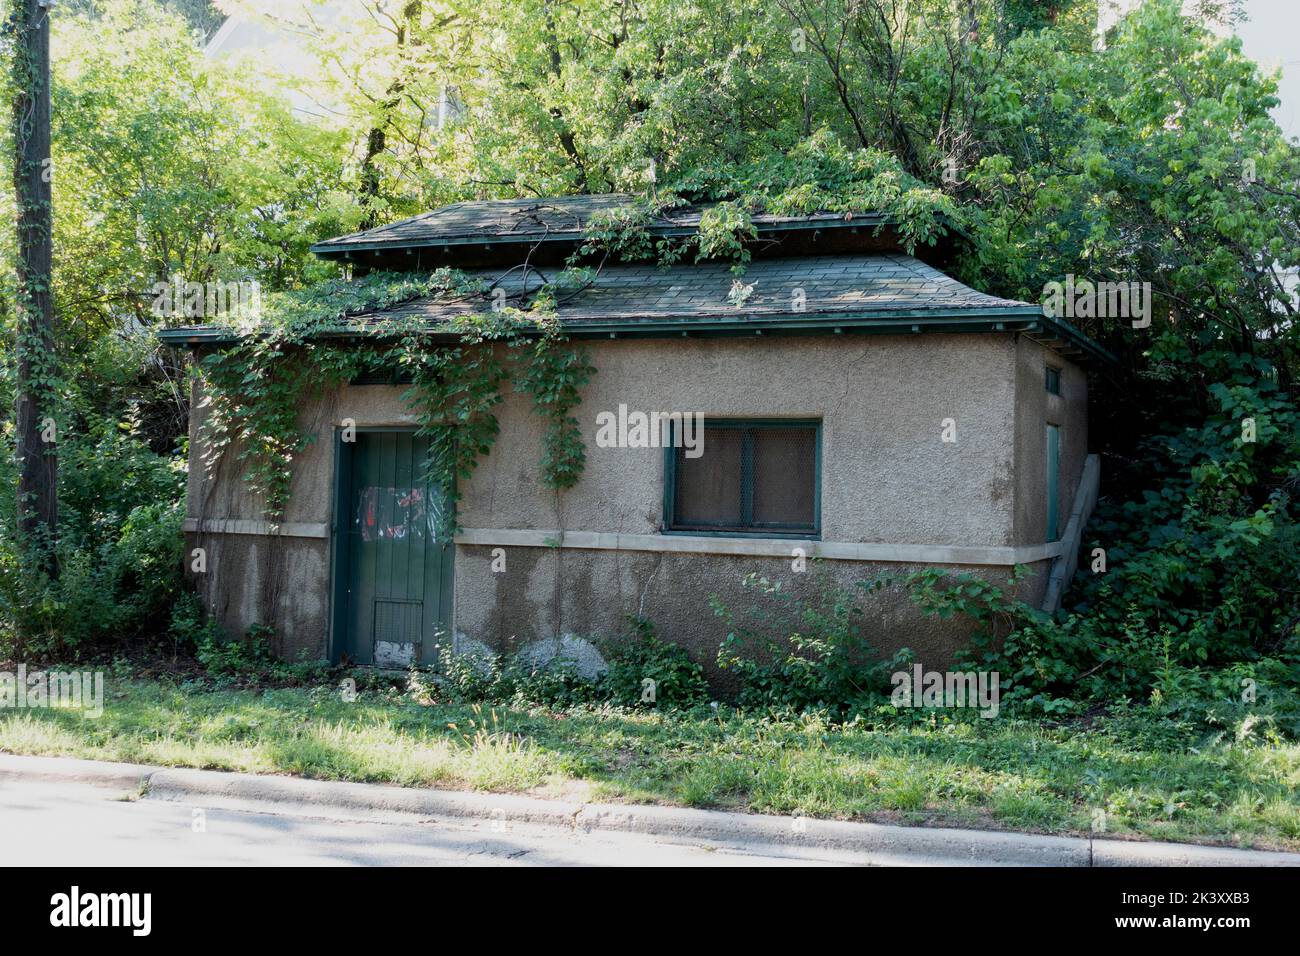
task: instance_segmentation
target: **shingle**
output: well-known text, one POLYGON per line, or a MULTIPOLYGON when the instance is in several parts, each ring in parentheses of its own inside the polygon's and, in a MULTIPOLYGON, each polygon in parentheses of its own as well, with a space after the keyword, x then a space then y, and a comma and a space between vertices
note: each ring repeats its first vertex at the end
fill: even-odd
MULTIPOLYGON (((680 264, 665 271, 656 265, 609 265, 598 273, 592 286, 563 301, 557 309, 561 322, 577 326, 592 322, 789 316, 812 318, 826 312, 860 314, 918 309, 948 314, 995 308, 1035 308, 1027 304, 979 293, 913 257, 869 254, 835 257, 842 268, 831 271, 819 267, 815 259, 800 258, 752 260, 741 281, 754 289, 740 308, 728 300, 734 278, 727 263, 680 264), (804 289, 804 308, 799 313, 793 310, 795 288, 804 289)), ((487 298, 480 300, 419 300, 357 319, 381 322, 386 315, 425 316, 433 329, 453 315, 486 308, 487 298)), ((514 296, 525 288, 519 271, 502 278, 502 270, 476 270, 471 275, 502 286, 514 296)), ((533 292, 538 284, 534 277, 527 289, 533 292)))
MULTIPOLYGON (((613 193, 565 197, 468 201, 456 203, 403 220, 315 244, 312 249, 323 254, 340 254, 352 249, 435 245, 448 243, 530 241, 541 238, 580 240, 584 226, 595 216, 635 205, 639 198, 626 194, 613 193)), ((849 216, 824 211, 796 216, 779 216, 763 213, 752 217, 760 233, 796 224, 816 226, 838 224, 873 228, 889 218, 869 211, 849 216)), ((681 206, 662 213, 648 228, 651 232, 694 231, 699 225, 702 213, 714 203, 681 206)))

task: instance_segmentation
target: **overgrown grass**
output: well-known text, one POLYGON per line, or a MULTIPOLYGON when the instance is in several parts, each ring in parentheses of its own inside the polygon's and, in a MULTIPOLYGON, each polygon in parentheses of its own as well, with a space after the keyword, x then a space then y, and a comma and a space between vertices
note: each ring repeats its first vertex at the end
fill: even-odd
POLYGON ((0 716, 0 750, 419 786, 508 791, 935 825, 948 824, 1061 833, 1087 833, 1099 808, 1105 811, 1107 834, 1300 850, 1300 745, 1276 741, 1215 741, 1198 748, 1129 733, 1132 718, 1056 727, 1012 718, 916 721, 834 727, 813 719, 766 719, 729 710, 675 714, 584 708, 545 710, 421 704, 397 690, 363 691, 355 702, 344 702, 332 687, 218 691, 160 681, 128 680, 110 687, 103 715, 95 720, 67 710, 32 710, 0 716))

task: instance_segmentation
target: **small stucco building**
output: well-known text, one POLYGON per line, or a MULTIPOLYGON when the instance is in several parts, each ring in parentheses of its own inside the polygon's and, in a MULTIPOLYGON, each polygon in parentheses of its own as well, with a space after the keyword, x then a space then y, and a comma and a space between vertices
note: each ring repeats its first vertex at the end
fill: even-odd
MULTIPOLYGON (((1037 305, 985 295, 944 274, 944 245, 909 256, 888 218, 866 215, 755 216, 758 235, 738 288, 729 261, 656 265, 604 262, 590 286, 557 306, 566 334, 585 343, 594 371, 577 412, 586 446, 586 469, 577 486, 559 492, 545 486, 539 466, 544 423, 525 396, 506 389, 496 442, 461 489, 455 541, 437 541, 431 517, 444 503, 420 479, 423 445, 398 383, 378 377, 345 384, 299 412, 300 425, 313 439, 295 461, 287 512, 273 527, 245 490, 233 453, 206 467, 202 396, 193 403, 186 531, 190 547, 205 548, 207 568, 193 578, 209 609, 232 635, 260 623, 274 628, 280 654, 390 665, 429 660, 436 647, 517 649, 569 635, 584 639, 625 633, 628 616, 641 616, 711 669, 727 627, 709 607, 712 596, 741 612, 756 600, 740 582, 753 571, 798 592, 825 578, 850 586, 884 572, 939 566, 1004 582, 1017 564, 1032 570, 1020 597, 1052 608, 1071 573, 1082 527, 1097 492, 1097 461, 1088 454, 1088 369, 1109 358, 1096 344, 1037 305), (702 415, 702 449, 628 446, 626 423, 638 413, 702 415), (345 424, 356 425, 355 441, 341 441, 345 424)), ((376 229, 319 243, 313 251, 357 270, 460 268, 518 294, 555 271, 579 247, 588 217, 631 200, 602 196, 461 203, 376 229)), ((884 652, 910 646, 920 662, 942 667, 968 636, 968 623, 927 618, 895 587, 863 598, 873 642, 884 652)), ((165 342, 202 352, 223 346, 225 331, 195 326, 161 332, 165 342)), ((437 321, 485 302, 416 300, 392 311, 437 321)), ((698 228, 701 207, 684 207, 651 224, 651 234, 682 237, 698 228)))

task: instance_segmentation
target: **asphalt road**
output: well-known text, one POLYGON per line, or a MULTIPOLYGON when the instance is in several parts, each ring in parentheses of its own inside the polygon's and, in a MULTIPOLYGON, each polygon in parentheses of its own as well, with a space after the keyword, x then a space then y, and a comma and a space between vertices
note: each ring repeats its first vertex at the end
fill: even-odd
POLYGON ((124 799, 121 791, 78 783, 35 782, 0 777, 0 835, 7 863, 32 867, 46 862, 63 866, 184 866, 369 865, 509 866, 649 865, 732 866, 811 865, 849 862, 827 855, 814 859, 775 855, 772 847, 745 849, 673 844, 638 835, 611 833, 587 834, 556 829, 479 822, 450 823, 418 820, 388 822, 314 817, 150 799, 124 799))

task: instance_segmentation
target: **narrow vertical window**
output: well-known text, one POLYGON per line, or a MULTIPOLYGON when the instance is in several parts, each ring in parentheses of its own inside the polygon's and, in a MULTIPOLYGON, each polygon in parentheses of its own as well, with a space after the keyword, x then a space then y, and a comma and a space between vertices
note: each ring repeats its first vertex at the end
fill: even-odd
POLYGON ((1059 514, 1058 510, 1060 441, 1060 431, 1058 426, 1049 424, 1046 427, 1046 470, 1047 486, 1046 490, 1047 506, 1047 525, 1046 538, 1048 542, 1056 541, 1059 536, 1059 514))

